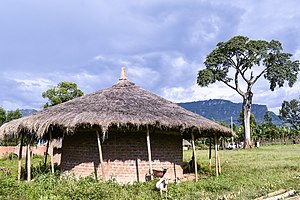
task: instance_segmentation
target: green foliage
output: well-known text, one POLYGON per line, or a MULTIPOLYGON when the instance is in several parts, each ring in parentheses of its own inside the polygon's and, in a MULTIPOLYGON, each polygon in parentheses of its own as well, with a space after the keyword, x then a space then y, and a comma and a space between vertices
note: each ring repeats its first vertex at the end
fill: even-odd
MULTIPOLYGON (((5 110, 1 108, 0 109, 0 126, 4 123, 11 121, 15 119, 21 118, 22 116, 22 115, 19 109, 18 109, 14 111, 9 111, 5 112, 5 110)), ((18 138, 14 137, 6 137, 6 136, 1 140, 0 145, 5 146, 14 146, 18 144, 19 140, 18 138)))
POLYGON ((300 106, 299 102, 295 99, 294 99, 290 101, 291 102, 285 101, 283 102, 280 111, 279 109, 279 113, 281 117, 284 121, 284 122, 289 124, 295 129, 299 129, 300 127, 300 106))
MULTIPOLYGON (((240 76, 247 84, 252 85, 263 75, 269 81, 272 92, 277 86, 281 88, 286 80, 290 87, 296 82, 299 70, 299 61, 292 61, 291 58, 292 54, 282 52, 283 50, 281 43, 278 41, 273 40, 269 42, 260 40, 249 40, 249 38, 244 36, 236 36, 225 42, 219 42, 216 49, 213 50, 206 58, 205 63, 206 69, 199 70, 197 82, 200 86, 207 86, 218 81, 223 82, 227 84, 232 81, 237 81, 240 76), (253 74, 253 67, 259 68, 263 66, 263 70, 255 77, 253 74), (230 69, 234 69, 235 74, 232 78, 229 74, 230 69), (252 73, 247 75, 247 71, 252 73)), ((240 94, 239 88, 232 86, 240 94)))
MULTIPOLYGON (((198 74, 197 81, 198 85, 202 87, 220 81, 237 92, 243 99, 243 110, 246 115, 250 112, 252 103, 253 96, 252 87, 262 76, 269 81, 270 89, 273 91, 277 86, 282 87, 286 81, 291 88, 297 80, 297 76, 300 70, 299 64, 300 64, 298 60, 294 61, 291 60, 292 54, 285 53, 280 42, 273 40, 269 42, 261 40, 249 40, 249 38, 244 36, 236 36, 225 42, 219 42, 216 47, 206 58, 204 63, 206 68, 199 71, 198 74), (243 82, 246 87, 243 91, 240 82, 243 82), (254 71, 259 72, 254 75, 254 71)), ((251 129, 249 120, 249 116, 244 116, 244 132, 246 147, 250 147, 250 135, 251 129)))
POLYGON ((268 123, 260 123, 256 129, 257 137, 261 139, 276 139, 281 138, 282 134, 281 135, 282 131, 279 129, 281 128, 276 127, 276 125, 268 123))
POLYGON ((22 115, 19 109, 18 109, 14 111, 8 111, 6 115, 6 122, 13 121, 11 120, 17 119, 22 117, 22 115))
POLYGON ((21 118, 22 116, 22 115, 19 109, 17 109, 14 111, 7 111, 7 112, 2 108, 0 106, 0 126, 4 123, 11 121, 15 119, 21 118))
POLYGON ((266 123, 271 124, 272 124, 272 118, 269 111, 267 111, 264 116, 264 119, 266 123))
POLYGON ((0 127, 4 122, 5 124, 6 118, 6 113, 4 109, 0 107, 0 127))
POLYGON ((4 136, 4 138, 0 141, 0 145, 3 146, 15 146, 19 144, 19 138, 15 137, 10 137, 4 136))
POLYGON ((216 82, 216 79, 212 71, 208 69, 203 69, 205 70, 200 70, 198 74, 197 82, 201 87, 208 86, 208 85, 216 82))
POLYGON ((49 89, 41 94, 43 98, 48 98, 49 102, 47 102, 44 106, 44 108, 46 108, 50 106, 52 106, 68 101, 77 97, 83 96, 84 94, 79 88, 78 90, 77 84, 72 82, 60 82, 56 87, 49 89))
POLYGON ((270 111, 266 112, 264 116, 265 122, 259 123, 256 129, 256 134, 259 139, 277 139, 282 137, 282 134, 284 138, 284 134, 281 129, 274 124, 272 122, 272 118, 270 115, 270 111))
MULTIPOLYGON (((299 159, 300 149, 300 145, 283 145, 281 146, 266 146, 259 148, 246 150, 242 149, 226 151, 220 151, 222 172, 221 176, 217 177, 207 171, 207 151, 197 150, 197 156, 198 164, 201 166, 199 170, 200 178, 199 182, 184 182, 177 184, 170 183, 167 194, 160 196, 159 191, 155 189, 155 181, 121 185, 112 181, 104 182, 100 180, 95 180, 91 177, 76 179, 72 177, 60 176, 58 174, 52 175, 47 172, 41 171, 39 167, 43 161, 43 157, 33 157, 34 180, 30 182, 16 180, 18 160, 17 158, 0 160, 0 166, 5 168, 11 171, 11 175, 5 175, 0 170, 0 199, 25 199, 25 200, 38 199, 133 199, 137 200, 142 199, 225 199, 253 199, 282 188, 300 190, 300 180, 298 177, 300 171, 299 167, 300 163, 299 159)), ((192 156, 192 151, 184 151, 184 161, 188 162, 192 156)), ((49 170, 49 162, 47 166, 49 170)))
POLYGON ((228 127, 229 127, 227 123, 226 124, 225 120, 221 120, 223 121, 217 122, 217 123, 223 126, 228 127))

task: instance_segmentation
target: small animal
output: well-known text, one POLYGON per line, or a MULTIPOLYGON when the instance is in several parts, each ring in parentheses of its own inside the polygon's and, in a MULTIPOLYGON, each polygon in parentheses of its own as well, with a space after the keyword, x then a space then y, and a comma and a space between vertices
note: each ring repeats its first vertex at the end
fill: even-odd
POLYGON ((161 178, 160 179, 156 184, 156 188, 159 189, 161 195, 162 197, 163 192, 167 192, 168 188, 169 180, 168 178, 163 178, 165 177, 161 178))

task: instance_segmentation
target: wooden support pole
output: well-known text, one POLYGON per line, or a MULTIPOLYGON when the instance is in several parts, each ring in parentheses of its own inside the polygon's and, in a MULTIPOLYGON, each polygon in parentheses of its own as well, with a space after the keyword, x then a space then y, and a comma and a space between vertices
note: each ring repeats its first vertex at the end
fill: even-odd
POLYGON ((218 177, 219 176, 218 163, 218 148, 217 135, 214 136, 215 142, 215 166, 216 176, 218 177))
POLYGON ((51 173, 54 174, 54 153, 53 142, 52 133, 50 129, 49 134, 49 139, 51 151, 50 152, 51 156, 50 154, 51 162, 51 173))
POLYGON ((27 135, 26 143, 25 147, 26 145, 25 159, 25 177, 28 170, 28 150, 27 145, 28 137, 27 135))
POLYGON ((24 135, 25 134, 21 133, 21 138, 19 150, 18 166, 18 180, 22 179, 21 178, 22 170, 22 153, 23 139, 24 135))
POLYGON ((218 150, 218 171, 220 176, 221 172, 221 163, 220 158, 221 160, 220 156, 220 152, 218 150))
POLYGON ((99 133, 100 132, 96 131, 97 137, 98 146, 99 154, 99 158, 101 167, 103 180, 106 181, 106 178, 105 173, 103 160, 102 149, 101 142, 100 138, 99 133))
POLYGON ((195 180, 197 183, 198 177, 197 162, 197 157, 195 147, 195 142, 194 133, 193 132, 191 133, 192 139, 192 145, 194 158, 194 162, 195 174, 195 180))
POLYGON ((212 171, 211 166, 212 168, 212 140, 210 136, 209 141, 209 171, 211 172, 212 171))
POLYGON ((147 127, 147 137, 146 135, 147 142, 148 156, 149 164, 149 168, 151 179, 152 181, 153 179, 153 174, 152 163, 151 148, 150 139, 150 135, 148 125, 147 127))
POLYGON ((31 181, 31 152, 30 145, 31 139, 29 135, 27 138, 27 181, 31 181))
POLYGON ((45 155, 44 166, 44 167, 46 170, 47 160, 49 148, 49 141, 48 139, 47 143, 45 155))
MULTIPOLYGON (((218 173, 220 176, 221 172, 221 165, 220 161, 221 157, 220 159, 220 152, 218 148, 217 158, 218 156, 218 173)), ((219 138, 218 136, 217 141, 217 146, 220 146, 218 144, 219 138)))

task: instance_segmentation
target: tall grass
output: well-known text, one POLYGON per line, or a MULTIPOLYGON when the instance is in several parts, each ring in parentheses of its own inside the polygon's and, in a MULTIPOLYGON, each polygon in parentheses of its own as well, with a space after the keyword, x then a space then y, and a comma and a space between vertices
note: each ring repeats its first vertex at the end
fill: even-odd
MULTIPOLYGON (((30 182, 16 180, 17 174, 17 158, 11 160, 5 159, 0 160, 0 168, 4 167, 10 170, 12 174, 7 176, 0 172, 0 199, 161 199, 159 198, 168 199, 252 199, 282 188, 300 190, 300 145, 282 145, 280 146, 266 146, 248 150, 240 149, 236 150, 220 151, 222 171, 221 176, 216 177, 207 170, 208 164, 208 151, 197 151, 197 159, 200 165, 200 180, 197 182, 183 182, 179 184, 171 184, 167 194, 161 197, 159 193, 155 188, 155 182, 139 183, 128 185, 120 185, 111 181, 107 182, 97 181, 91 178, 86 178, 77 180, 73 178, 59 176, 59 174, 51 175, 42 168, 43 157, 34 157, 33 161, 35 171, 34 180, 30 182)), ((186 162, 191 158, 192 151, 184 151, 184 158, 186 162)))

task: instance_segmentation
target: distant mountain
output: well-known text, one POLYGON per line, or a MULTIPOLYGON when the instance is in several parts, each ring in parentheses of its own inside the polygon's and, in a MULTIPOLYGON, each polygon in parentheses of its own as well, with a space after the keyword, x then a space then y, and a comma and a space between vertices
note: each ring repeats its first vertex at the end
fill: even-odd
MULTIPOLYGON (((240 112, 242 108, 242 103, 234 103, 230 101, 221 99, 213 99, 211 100, 199 101, 182 103, 178 103, 178 106, 179 105, 186 109, 203 116, 209 119, 215 119, 216 121, 220 121, 224 120, 229 126, 230 123, 230 118, 232 117, 234 123, 239 124, 237 120, 239 116, 240 112)), ((268 110, 266 105, 264 105, 252 104, 251 112, 253 113, 257 121, 257 123, 263 122, 264 120, 264 115, 268 110)), ((281 126, 282 122, 278 116, 273 112, 269 112, 272 118, 273 123, 274 123, 281 126)))
POLYGON ((33 113, 37 112, 37 110, 33 109, 20 109, 20 111, 22 115, 23 116, 27 116, 33 113))

